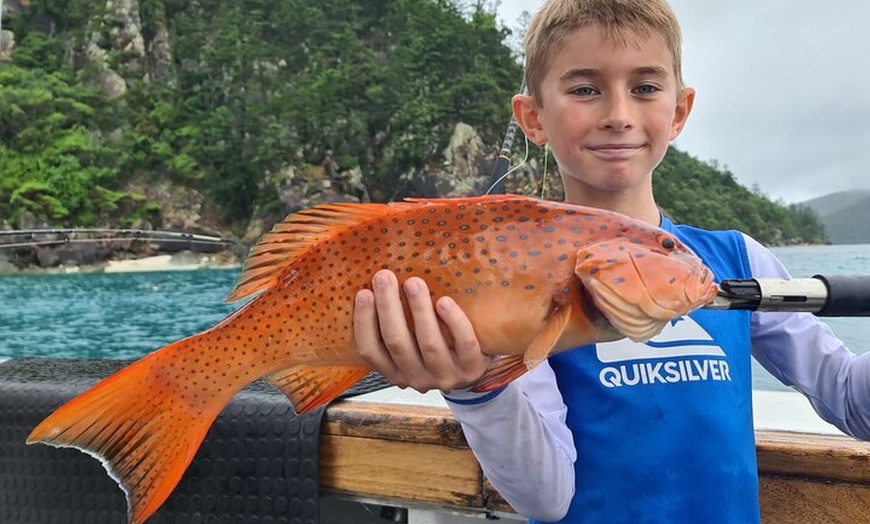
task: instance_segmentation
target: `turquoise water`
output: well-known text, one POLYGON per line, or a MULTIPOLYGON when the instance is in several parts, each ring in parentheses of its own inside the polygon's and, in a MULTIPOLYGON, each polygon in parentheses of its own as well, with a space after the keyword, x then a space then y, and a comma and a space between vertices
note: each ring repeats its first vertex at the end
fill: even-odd
MULTIPOLYGON (((105 274, 84 274, 0 277, 0 358, 30 356, 75 357, 114 359, 135 359, 172 341, 208 328, 233 311, 236 306, 223 303, 223 299, 234 286, 238 269, 171 272, 105 274)), ((870 274, 870 245, 778 247, 775 251, 796 278, 817 274, 870 274)), ((861 353, 870 350, 870 318, 835 318, 825 320, 854 352, 861 353)), ((786 389, 756 365, 755 384, 757 389, 786 389)))
POLYGON ((43 356, 80 358, 123 359, 137 358, 170 342, 205 329, 233 311, 235 306, 222 302, 238 276, 238 270, 201 270, 176 272, 81 274, 0 277, 0 357, 43 356))

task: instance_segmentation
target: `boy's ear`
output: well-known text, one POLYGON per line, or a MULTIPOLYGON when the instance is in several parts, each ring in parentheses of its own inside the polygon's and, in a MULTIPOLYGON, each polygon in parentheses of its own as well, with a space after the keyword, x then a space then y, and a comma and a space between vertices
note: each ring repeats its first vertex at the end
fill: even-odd
POLYGON ((539 119, 539 109, 536 99, 531 95, 521 94, 513 95, 512 102, 512 108, 514 117, 530 141, 539 146, 544 145, 547 141, 547 136, 546 132, 543 128, 539 119))
POLYGON ((692 109, 695 97, 695 90, 692 88, 684 88, 679 94, 671 127, 670 140, 673 141, 679 136, 685 125, 692 109))

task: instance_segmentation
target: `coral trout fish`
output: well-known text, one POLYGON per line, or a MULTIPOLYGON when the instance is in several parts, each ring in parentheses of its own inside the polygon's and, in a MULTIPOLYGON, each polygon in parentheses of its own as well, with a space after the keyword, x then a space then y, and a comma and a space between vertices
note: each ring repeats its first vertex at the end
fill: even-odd
POLYGON ((178 483, 216 417, 238 391, 262 377, 290 398, 297 413, 304 413, 330 401, 372 371, 356 352, 351 321, 356 291, 371 286, 372 274, 384 267, 404 278, 414 275, 424 278, 434 297, 451 296, 471 319, 483 353, 498 356, 474 389, 485 392, 502 386, 557 352, 592 343, 628 337, 641 342, 657 334, 667 322, 713 300, 718 290, 710 270, 672 234, 616 213, 560 203, 501 195, 462 199, 416 199, 390 204, 325 204, 293 214, 273 228, 252 248, 237 285, 227 298, 231 301, 258 296, 210 329, 171 344, 126 367, 59 408, 32 431, 27 442, 78 448, 99 458, 127 495, 130 523, 142 523, 158 509, 178 483))

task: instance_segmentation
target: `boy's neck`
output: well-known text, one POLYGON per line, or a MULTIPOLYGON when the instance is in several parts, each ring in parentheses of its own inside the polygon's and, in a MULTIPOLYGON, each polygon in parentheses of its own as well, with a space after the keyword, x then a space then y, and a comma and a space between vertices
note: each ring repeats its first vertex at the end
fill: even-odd
POLYGON ((594 207, 620 213, 655 226, 661 226, 661 214, 659 208, 655 202, 651 189, 632 192, 618 191, 597 191, 586 188, 573 188, 573 190, 566 188, 565 202, 573 204, 594 207))

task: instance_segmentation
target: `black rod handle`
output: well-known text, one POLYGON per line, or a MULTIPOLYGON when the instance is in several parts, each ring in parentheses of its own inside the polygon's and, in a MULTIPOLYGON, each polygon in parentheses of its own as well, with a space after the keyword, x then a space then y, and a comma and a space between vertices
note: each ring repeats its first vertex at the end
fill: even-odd
POLYGON ((823 282, 827 290, 827 300, 824 306, 816 315, 826 317, 863 317, 870 316, 870 275, 835 275, 827 276, 814 274, 814 278, 823 282))

